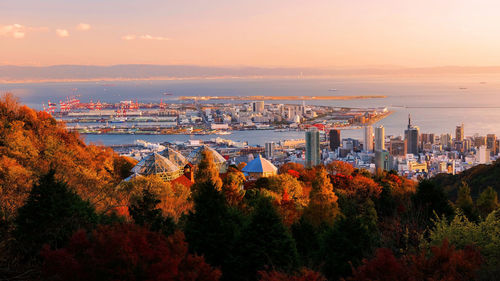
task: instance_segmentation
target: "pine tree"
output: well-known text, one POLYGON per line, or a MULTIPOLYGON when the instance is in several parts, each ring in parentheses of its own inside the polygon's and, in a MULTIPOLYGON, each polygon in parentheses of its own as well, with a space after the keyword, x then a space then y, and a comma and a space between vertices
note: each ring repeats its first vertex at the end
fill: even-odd
POLYGON ((487 187, 480 195, 476 203, 479 211, 482 217, 484 218, 490 213, 495 210, 499 207, 498 200, 498 196, 496 191, 491 187, 487 187))
POLYGON ((242 280, 255 280, 257 271, 262 270, 267 266, 276 270, 284 271, 288 271, 294 268, 298 265, 298 256, 294 240, 282 222, 279 214, 269 198, 262 197, 257 204, 249 223, 243 230, 239 240, 235 262, 235 274, 230 278, 242 280))
POLYGON ((194 210, 189 213, 186 219, 185 230, 186 238, 190 248, 191 252, 204 256, 208 263, 214 266, 218 266, 222 267, 223 272, 226 272, 228 262, 232 261, 232 252, 234 248, 236 239, 241 228, 243 218, 237 210, 230 208, 227 204, 223 193, 216 188, 212 183, 207 181, 200 185, 198 191, 194 195, 194 210))
POLYGON ((92 228, 98 221, 98 217, 89 202, 83 200, 75 193, 68 189, 67 185, 55 180, 53 171, 41 178, 39 183, 35 185, 32 189, 25 205, 20 208, 15 222, 16 228, 14 234, 24 253, 32 256, 37 255, 44 244, 48 244, 53 248, 58 248, 64 246, 73 233, 77 230, 83 228, 92 228))
POLYGON ((459 188, 458 193, 457 199, 455 203, 457 207, 461 209, 468 218, 471 219, 475 218, 474 211, 474 207, 472 198, 470 194, 470 189, 467 183, 466 182, 462 182, 462 186, 459 188))
POLYGON ((313 226, 318 227, 323 224, 328 225, 333 225, 335 217, 339 214, 339 209, 337 203, 338 198, 333 191, 333 187, 328 177, 326 170, 322 167, 317 169, 316 177, 312 184, 312 189, 310 193, 310 200, 309 204, 305 210, 303 215, 306 220, 310 222, 313 226))
POLYGON ((168 236, 172 234, 175 230, 175 224, 174 220, 170 217, 165 218, 162 214, 162 210, 157 207, 161 200, 159 200, 157 196, 145 188, 143 191, 143 196, 129 207, 129 211, 131 216, 136 224, 143 226, 148 226, 153 231, 160 232, 168 236))
POLYGON ((448 218, 452 218, 454 214, 454 211, 449 202, 442 188, 438 186, 433 182, 429 180, 424 180, 419 183, 416 193, 412 197, 413 204, 422 215, 420 218, 423 225, 427 225, 431 223, 431 219, 435 217, 435 214, 440 217, 444 215, 444 216, 448 218))

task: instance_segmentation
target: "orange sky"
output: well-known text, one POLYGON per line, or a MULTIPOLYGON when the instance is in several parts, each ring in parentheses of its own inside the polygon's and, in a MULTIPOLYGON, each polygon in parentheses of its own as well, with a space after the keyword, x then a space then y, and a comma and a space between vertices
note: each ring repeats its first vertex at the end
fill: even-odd
POLYGON ((419 1, 373 0, 334 1, 262 0, 192 0, 176 1, 154 0, 96 0, 76 1, 54 0, 16 0, 9 3, 0 0, 0 64, 35 65, 76 64, 185 64, 208 65, 287 66, 326 67, 349 66, 377 66, 394 65, 411 67, 453 65, 500 65, 500 15, 500 2, 480 0, 423 0, 419 1))

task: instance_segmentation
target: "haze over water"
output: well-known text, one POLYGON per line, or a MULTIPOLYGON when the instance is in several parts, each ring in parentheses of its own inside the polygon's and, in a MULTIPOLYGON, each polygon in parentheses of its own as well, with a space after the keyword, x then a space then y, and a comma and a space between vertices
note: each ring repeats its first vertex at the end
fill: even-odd
MULTIPOLYGON (((136 98, 141 102, 159 102, 165 92, 178 96, 194 96, 257 95, 282 96, 286 95, 307 96, 317 96, 336 95, 340 96, 363 95, 386 95, 385 99, 309 101, 305 104, 319 104, 342 107, 387 107, 395 113, 376 124, 385 126, 387 135, 402 135, 408 121, 408 114, 412 115, 412 123, 420 127, 422 133, 453 133, 456 125, 464 123, 466 135, 495 133, 500 136, 500 127, 498 123, 500 117, 500 75, 489 75, 458 75, 446 77, 381 77, 314 79, 231 79, 201 80, 152 81, 51 83, 21 84, 8 84, 0 85, 0 92, 11 92, 20 98, 21 102, 38 109, 48 100, 57 101, 72 94, 72 89, 77 88, 82 102, 86 102, 90 99, 111 102, 136 98)), ((88 141, 101 141, 105 144, 118 143, 130 143, 139 136, 87 136, 88 141)), ((182 140, 188 137, 170 136, 145 136, 144 138, 157 140, 182 140)), ((273 140, 302 136, 303 133, 274 133, 273 140)), ((343 130, 343 137, 362 137, 362 130, 343 130)), ((223 137, 237 140, 246 140, 247 136, 236 132, 231 135, 223 137)), ((265 135, 248 141, 252 144, 262 144, 268 139, 265 135)), ((293 103, 293 101, 272 101, 272 103, 293 103)), ((212 138, 216 136, 206 136, 212 138)))

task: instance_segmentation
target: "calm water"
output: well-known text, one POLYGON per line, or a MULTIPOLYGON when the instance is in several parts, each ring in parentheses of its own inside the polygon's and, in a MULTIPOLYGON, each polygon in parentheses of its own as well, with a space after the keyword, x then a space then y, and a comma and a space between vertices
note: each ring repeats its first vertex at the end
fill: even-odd
MULTIPOLYGON (((191 95, 271 95, 275 96, 286 95, 386 95, 387 99, 376 99, 315 102, 327 105, 353 107, 372 107, 387 106, 396 113, 378 123, 386 126, 386 134, 395 135, 402 135, 407 123, 407 117, 411 112, 413 123, 421 128, 421 132, 452 133, 456 125, 464 122, 466 135, 494 133, 500 136, 500 75, 463 75, 450 77, 436 77, 388 78, 384 77, 324 79, 251 80, 247 79, 162 81, 63 83, 13 84, 0 85, 0 92, 12 92, 19 97, 23 103, 38 109, 49 99, 57 101, 72 93, 72 89, 77 88, 82 101, 97 100, 112 102, 128 99, 137 99, 143 102, 159 102, 163 92, 171 92, 174 96, 191 95), (338 90, 335 93, 327 90, 333 88, 338 90)), ((251 144, 262 144, 267 141, 303 137, 303 133, 293 132, 280 133, 276 132, 264 131, 260 132, 235 132, 231 135, 221 137, 236 140, 247 140, 251 144)), ((155 141, 174 140, 187 140, 189 136, 104 136, 87 136, 87 140, 100 142, 104 144, 123 143, 130 143, 139 138, 155 141)), ((362 137, 362 132, 357 130, 343 130, 343 137, 362 137)), ((216 136, 196 136, 196 138, 209 139, 216 136)), ((287 100, 282 103, 292 103, 287 100)), ((305 104, 315 104, 309 101, 305 104)))

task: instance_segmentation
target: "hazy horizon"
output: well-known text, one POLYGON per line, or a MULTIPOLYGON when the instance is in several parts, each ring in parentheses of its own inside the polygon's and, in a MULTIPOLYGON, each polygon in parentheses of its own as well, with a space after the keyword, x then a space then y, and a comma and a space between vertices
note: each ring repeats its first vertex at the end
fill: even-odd
POLYGON ((122 0, 71 2, 59 0, 21 0, 14 2, 0 2, 0 65, 106 65, 129 64, 274 67, 346 68, 391 67, 482 66, 500 65, 500 39, 497 35, 500 30, 499 19, 496 12, 500 6, 497 2, 485 0, 475 1, 400 1, 392 0, 370 1, 283 1, 246 0, 238 1, 217 0, 171 1, 149 0, 142 1, 122 0))

